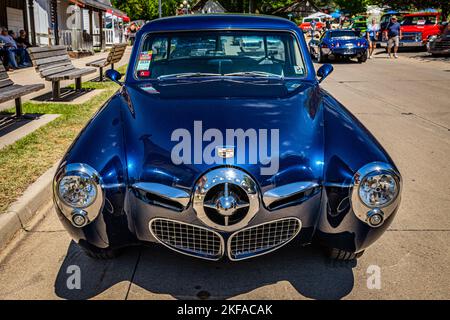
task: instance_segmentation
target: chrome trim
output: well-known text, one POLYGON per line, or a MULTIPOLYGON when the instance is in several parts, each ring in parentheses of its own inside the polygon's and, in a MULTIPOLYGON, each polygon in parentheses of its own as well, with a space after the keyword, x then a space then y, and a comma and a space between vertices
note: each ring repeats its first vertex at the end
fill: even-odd
POLYGON ((304 192, 319 186, 319 184, 312 182, 307 181, 305 182, 297 182, 288 184, 266 191, 263 196, 263 201, 266 206, 270 206, 273 202, 304 192))
POLYGON ((162 184, 157 183, 143 182, 139 182, 141 183, 136 183, 131 186, 134 188, 146 192, 151 193, 166 199, 176 202, 180 204, 185 208, 188 206, 190 199, 190 194, 182 189, 176 188, 162 184))
POLYGON ((255 257, 270 253, 284 246, 294 239, 300 232, 302 228, 302 224, 301 220, 295 217, 285 217, 287 218, 282 218, 275 220, 270 221, 249 227, 235 232, 228 238, 227 243, 227 254, 228 258, 232 261, 237 261, 244 260, 255 257), (237 259, 232 257, 231 250, 231 242, 233 238, 238 234, 245 231, 265 225, 274 223, 285 220, 289 220, 291 219, 296 220, 299 224, 298 229, 293 236, 292 236, 286 241, 268 250, 262 252, 242 258, 237 259))
MULTIPOLYGON (((244 172, 235 168, 223 167, 208 172, 199 179, 194 187, 193 206, 198 218, 207 226, 223 231, 231 232, 245 227, 258 212, 260 205, 259 194, 257 185, 253 178, 244 172), (217 224, 208 217, 205 211, 205 207, 210 207, 210 204, 205 202, 205 197, 210 190, 217 185, 226 183, 235 185, 242 189, 242 191, 246 193, 248 197, 248 211, 245 217, 240 221, 231 225, 225 225, 217 224)), ((237 206, 234 210, 238 210, 237 206)))
POLYGON ((401 200, 402 180, 399 172, 390 165, 383 162, 372 162, 359 169, 355 174, 353 178, 352 187, 349 192, 350 202, 354 213, 357 218, 363 222, 369 225, 368 220, 370 216, 370 212, 376 209, 382 209, 384 220, 390 216, 398 206, 401 200), (360 199, 359 192, 359 188, 360 184, 368 174, 372 173, 376 172, 380 174, 386 173, 391 175, 395 180, 398 187, 396 198, 390 202, 382 206, 376 207, 369 207, 360 199))
POLYGON ((199 258, 207 260, 216 261, 220 260, 222 258, 225 251, 225 243, 223 237, 217 232, 213 230, 200 226, 191 224, 176 220, 164 218, 155 218, 149 221, 149 229, 152 236, 160 243, 166 247, 172 250, 185 255, 199 258), (211 258, 200 255, 198 255, 184 251, 183 250, 170 245, 164 242, 153 232, 152 225, 156 220, 159 220, 186 225, 191 227, 200 229, 205 230, 212 233, 217 236, 220 242, 220 249, 217 258, 211 258))
MULTIPOLYGON (((140 41, 140 47, 136 49, 139 54, 142 50, 145 39, 142 39, 150 34, 178 33, 191 32, 199 32, 230 31, 259 31, 263 32, 264 31, 276 33, 280 33, 287 32, 294 36, 294 37, 297 42, 298 48, 301 53, 302 62, 305 68, 305 73, 303 77, 285 77, 284 80, 294 80, 305 79, 309 76, 309 72, 306 60, 306 56, 308 56, 310 52, 304 52, 300 39, 297 32, 293 30, 274 29, 262 28, 209 28, 199 28, 201 29, 182 30, 178 29, 172 30, 151 30, 142 35, 140 41)), ((137 81, 137 83, 146 82, 141 79, 137 78, 137 64, 134 60, 134 68, 132 76, 133 80, 137 81)), ((308 46, 305 40, 305 46, 308 51, 308 46)), ((126 79, 124 83, 126 86, 126 79)))
POLYGON ((80 226, 75 225, 72 220, 72 215, 78 211, 74 209, 81 209, 85 213, 88 220, 86 224, 80 227, 82 227, 94 221, 100 213, 105 203, 105 198, 104 191, 101 186, 103 185, 102 180, 100 176, 95 169, 86 164, 80 163, 72 163, 60 168, 53 180, 53 185, 54 199, 58 207, 64 215, 75 227, 79 228, 80 226), (92 182, 96 185, 97 191, 95 201, 90 205, 83 208, 78 208, 72 207, 67 204, 60 198, 59 191, 59 183, 63 177, 68 175, 73 172, 80 172, 89 176, 92 182))

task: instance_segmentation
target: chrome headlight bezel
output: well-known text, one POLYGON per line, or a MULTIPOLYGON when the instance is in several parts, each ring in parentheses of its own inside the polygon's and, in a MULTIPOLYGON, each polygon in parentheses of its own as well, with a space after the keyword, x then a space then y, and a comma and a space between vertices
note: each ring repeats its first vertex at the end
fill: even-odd
MULTIPOLYGON (((353 179, 350 197, 353 211, 357 218, 365 223, 370 224, 369 218, 374 211, 376 211, 383 215, 384 220, 388 218, 396 209, 400 203, 402 186, 402 182, 400 174, 395 168, 388 164, 383 162, 373 162, 364 166, 355 173, 353 179), (360 196, 360 187, 367 177, 376 175, 388 175, 394 179, 396 187, 395 196, 389 202, 379 205, 374 205, 372 206, 365 203, 360 196)), ((375 227, 381 226, 380 224, 375 227)))
POLYGON ((76 227, 82 227, 92 222, 100 213, 103 207, 105 199, 101 178, 97 171, 88 165, 81 163, 72 163, 64 166, 60 168, 55 176, 53 183, 54 199, 57 206, 67 219, 76 227), (94 199, 84 206, 76 206, 69 203, 60 195, 60 184, 63 178, 74 175, 82 176, 86 179, 95 187, 95 195, 94 199), (84 215, 87 221, 82 225, 77 225, 74 221, 74 217, 81 214, 84 215))

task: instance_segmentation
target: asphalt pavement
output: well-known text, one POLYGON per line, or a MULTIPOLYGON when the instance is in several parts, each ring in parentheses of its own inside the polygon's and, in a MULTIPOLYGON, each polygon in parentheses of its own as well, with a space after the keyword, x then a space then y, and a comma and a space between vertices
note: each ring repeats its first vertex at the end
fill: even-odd
POLYGON ((131 248, 123 255, 115 260, 97 261, 86 257, 70 239, 51 208, 42 208, 43 213, 0 254, 0 299, 180 299, 215 299, 220 298, 245 299, 450 299, 450 293, 450 160, 450 59, 430 58, 425 52, 401 53, 399 59, 389 59, 381 52, 362 65, 355 62, 334 64, 335 70, 322 85, 356 115, 384 146, 398 166, 404 178, 402 204, 394 222, 380 240, 368 250, 357 262, 335 263, 329 262, 315 246, 302 248, 289 246, 268 255, 240 262, 209 262, 180 255, 158 246, 143 248, 131 248), (67 283, 73 273, 73 266, 80 267, 81 289, 69 289, 67 283), (379 271, 378 285, 373 286, 373 270, 379 271))

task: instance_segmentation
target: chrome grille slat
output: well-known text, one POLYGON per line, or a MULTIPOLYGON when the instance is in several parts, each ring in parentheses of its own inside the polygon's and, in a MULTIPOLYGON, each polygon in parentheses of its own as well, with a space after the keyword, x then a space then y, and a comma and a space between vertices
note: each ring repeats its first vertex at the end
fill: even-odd
POLYGON ((218 233, 199 226, 193 225, 178 221, 161 218, 156 218, 150 221, 150 230, 153 236, 162 244, 171 249, 184 254, 211 260, 218 260, 223 256, 224 250, 224 243, 223 239, 218 233))
POLYGON ((301 226, 301 222, 299 219, 291 217, 277 220, 254 226, 238 231, 231 235, 228 241, 228 255, 231 260, 241 260, 273 251, 283 246, 293 239, 300 232, 301 226))

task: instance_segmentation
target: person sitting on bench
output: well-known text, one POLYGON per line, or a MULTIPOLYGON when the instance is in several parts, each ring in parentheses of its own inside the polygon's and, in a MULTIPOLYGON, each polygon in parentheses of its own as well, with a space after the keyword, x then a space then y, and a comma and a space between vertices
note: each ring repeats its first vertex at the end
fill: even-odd
POLYGON ((6 28, 2 28, 0 36, 0 41, 2 41, 5 45, 4 49, 5 49, 8 56, 9 64, 15 69, 27 67, 31 67, 31 64, 26 62, 26 60, 25 53, 26 53, 25 49, 20 50, 17 45, 17 44, 13 38, 13 37, 8 34, 8 30, 6 28), (19 56, 21 62, 20 66, 17 62, 16 58, 16 54, 19 56))

